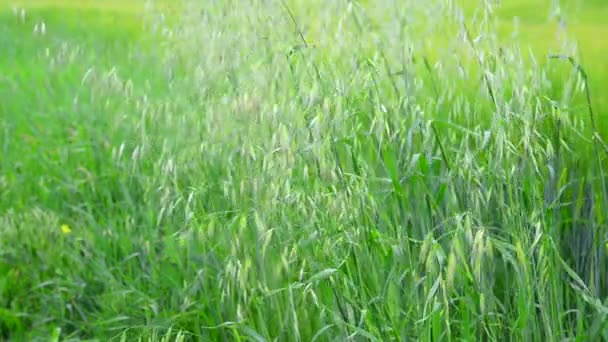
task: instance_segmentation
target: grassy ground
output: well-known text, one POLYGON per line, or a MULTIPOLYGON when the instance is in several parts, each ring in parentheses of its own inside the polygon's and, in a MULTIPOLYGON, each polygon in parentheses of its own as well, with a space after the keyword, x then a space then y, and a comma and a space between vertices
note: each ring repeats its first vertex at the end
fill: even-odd
POLYGON ((390 1, 184 2, 177 7, 118 1, 15 1, 0 0, 0 311, 0 340, 337 340, 608 340, 608 273, 606 157, 608 98, 602 91, 608 80, 604 56, 608 49, 608 7, 603 1, 569 2, 562 5, 566 28, 558 22, 548 1, 511 1, 495 9, 468 1, 463 6, 465 25, 459 20, 460 7, 449 1, 394 3, 390 1), (551 53, 580 59, 587 73, 591 97, 587 100, 584 78, 566 61, 547 59, 551 53), (513 35, 513 16, 519 16, 519 34, 513 35))

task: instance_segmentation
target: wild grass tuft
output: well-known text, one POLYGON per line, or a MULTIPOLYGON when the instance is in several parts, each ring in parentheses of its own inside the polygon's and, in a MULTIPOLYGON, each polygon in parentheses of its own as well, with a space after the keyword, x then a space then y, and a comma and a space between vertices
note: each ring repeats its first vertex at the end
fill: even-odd
POLYGON ((606 228, 605 137, 598 122, 606 114, 589 92, 593 71, 583 72, 579 51, 568 40, 558 41, 558 50, 529 50, 521 39, 504 37, 493 1, 462 7, 448 0, 395 3, 388 1, 231 1, 181 2, 178 16, 151 2, 138 27, 132 6, 128 25, 107 30, 106 22, 125 23, 117 5, 82 31, 76 14, 62 23, 52 10, 34 7, 1 14, 0 39, 11 57, 0 57, 0 66, 13 66, 14 71, 0 77, 0 94, 8 100, 0 103, 0 320, 0 339, 187 341, 192 340, 318 341, 335 340, 510 340, 533 341, 608 339, 608 292, 606 228), (548 59, 550 55, 568 56, 574 67, 548 59))

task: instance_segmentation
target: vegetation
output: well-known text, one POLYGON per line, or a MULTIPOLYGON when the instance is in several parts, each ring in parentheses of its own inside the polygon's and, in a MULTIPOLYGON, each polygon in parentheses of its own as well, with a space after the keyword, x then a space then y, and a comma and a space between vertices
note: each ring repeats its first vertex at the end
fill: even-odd
POLYGON ((604 56, 608 53, 608 5, 603 1, 563 2, 513 0, 501 7, 490 1, 237 1, 185 1, 178 4, 111 1, 27 1, 13 4, 0 0, 0 313, 0 340, 236 341, 415 340, 427 341, 486 340, 548 341, 608 339, 607 130, 608 98, 603 91, 608 79, 604 56))

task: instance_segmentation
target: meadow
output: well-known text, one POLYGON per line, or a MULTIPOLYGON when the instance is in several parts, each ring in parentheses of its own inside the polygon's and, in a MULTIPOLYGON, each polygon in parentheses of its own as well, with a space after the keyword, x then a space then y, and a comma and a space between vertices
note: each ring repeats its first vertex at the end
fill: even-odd
POLYGON ((0 0, 0 341, 591 341, 608 340, 608 162, 608 94, 608 4, 603 0, 416 1, 314 0, 137 1, 0 0))

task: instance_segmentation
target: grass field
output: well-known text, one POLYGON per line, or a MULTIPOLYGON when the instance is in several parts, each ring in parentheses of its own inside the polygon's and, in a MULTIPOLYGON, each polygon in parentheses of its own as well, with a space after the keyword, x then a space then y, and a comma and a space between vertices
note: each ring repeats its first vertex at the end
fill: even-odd
POLYGON ((606 182, 608 143, 608 62, 608 3, 602 0, 570 1, 511 0, 498 7, 495 1, 320 1, 194 1, 150 3, 136 1, 0 0, 0 341, 174 341, 342 341, 489 341, 596 341, 608 339, 608 186, 606 182))

